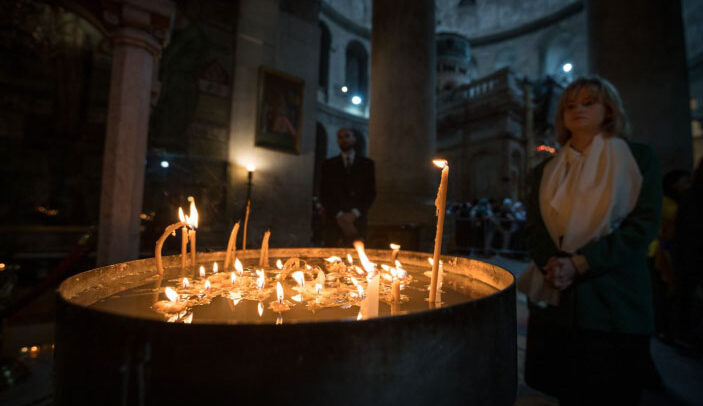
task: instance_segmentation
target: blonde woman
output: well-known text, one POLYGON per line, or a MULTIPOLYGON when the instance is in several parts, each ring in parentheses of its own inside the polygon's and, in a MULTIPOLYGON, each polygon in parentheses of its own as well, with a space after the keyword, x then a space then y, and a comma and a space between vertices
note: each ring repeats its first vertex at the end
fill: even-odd
POLYGON ((610 83, 598 76, 578 78, 565 89, 559 103, 555 124, 559 142, 562 146, 558 153, 535 168, 526 226, 526 241, 533 263, 519 278, 518 289, 527 295, 530 312, 528 330, 525 379, 528 385, 559 398, 561 405, 609 403, 623 405, 638 404, 649 357, 649 337, 653 329, 653 316, 650 281, 647 265, 647 247, 658 231, 661 207, 661 183, 658 162, 652 149, 644 144, 627 141, 629 124, 617 91, 610 83))

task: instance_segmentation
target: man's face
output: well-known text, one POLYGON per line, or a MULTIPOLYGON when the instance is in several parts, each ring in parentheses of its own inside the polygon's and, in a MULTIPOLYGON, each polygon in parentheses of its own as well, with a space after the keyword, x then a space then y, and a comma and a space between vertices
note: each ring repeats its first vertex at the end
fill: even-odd
POLYGON ((341 150, 346 152, 353 148, 356 142, 356 138, 351 131, 341 131, 337 136, 337 141, 339 146, 341 150))

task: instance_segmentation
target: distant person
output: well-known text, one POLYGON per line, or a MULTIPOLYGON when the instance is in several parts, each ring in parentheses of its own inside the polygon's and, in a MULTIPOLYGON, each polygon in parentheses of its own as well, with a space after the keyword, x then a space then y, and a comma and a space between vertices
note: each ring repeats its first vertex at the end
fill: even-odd
POLYGON ((670 342, 671 334, 672 299, 677 283, 675 275, 673 259, 674 253, 674 240, 676 232, 675 222, 679 205, 684 191, 690 187, 690 172, 685 170, 673 170, 664 175, 662 183, 664 195, 662 201, 662 217, 657 238, 649 245, 649 253, 653 292, 653 298, 655 321, 655 331, 659 337, 670 342))
POLYGON ((695 303, 695 293, 703 283, 703 159, 701 159, 694 173, 691 187, 681 197, 680 204, 676 218, 676 233, 674 237, 674 268, 677 281, 674 299, 675 335, 677 344, 696 350, 700 354, 703 350, 703 304, 699 301, 695 303))
POLYGON ((517 230, 517 220, 512 210, 513 202, 511 198, 505 198, 503 201, 501 206, 497 213, 498 230, 500 231, 501 237, 501 254, 507 254, 511 252, 511 241, 513 233, 517 230))
POLYGON ((322 165, 320 199, 325 211, 325 224, 324 241, 326 246, 331 247, 349 245, 353 240, 366 237, 368 219, 367 214, 376 196, 374 162, 370 159, 357 155, 354 148, 357 140, 351 129, 343 128, 337 132, 337 141, 341 152, 338 156, 325 160, 322 165))
POLYGON ((653 326, 651 289, 647 260, 647 246, 655 236, 659 225, 662 195, 658 161, 650 146, 625 140, 629 127, 620 97, 612 84, 596 75, 575 80, 564 90, 558 106, 555 120, 558 140, 562 147, 556 155, 536 167, 532 181, 526 228, 526 243, 533 264, 519 277, 518 288, 528 296, 529 317, 525 371, 525 380, 528 385, 559 398, 560 405, 596 405, 601 404, 638 405, 649 369, 649 344, 653 326))

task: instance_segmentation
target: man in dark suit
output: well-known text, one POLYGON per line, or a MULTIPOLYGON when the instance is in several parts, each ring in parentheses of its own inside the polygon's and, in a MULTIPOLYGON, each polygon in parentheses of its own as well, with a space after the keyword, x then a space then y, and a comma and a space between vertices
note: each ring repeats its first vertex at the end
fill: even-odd
POLYGON ((358 155, 355 151, 356 138, 351 129, 343 128, 337 132, 337 141, 341 151, 340 155, 326 160, 322 165, 320 199, 325 211, 325 245, 329 247, 340 246, 340 242, 347 245, 356 239, 365 238, 367 225, 367 214, 376 196, 374 161, 358 155))

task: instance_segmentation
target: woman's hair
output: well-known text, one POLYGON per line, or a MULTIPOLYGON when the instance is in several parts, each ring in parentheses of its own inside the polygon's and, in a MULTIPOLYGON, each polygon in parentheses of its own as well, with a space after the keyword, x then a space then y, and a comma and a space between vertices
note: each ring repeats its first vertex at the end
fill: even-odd
POLYGON ((616 136, 627 138, 630 133, 630 125, 620 97, 614 86, 606 80, 596 75, 579 77, 571 82, 563 92, 558 105, 555 120, 555 127, 558 142, 563 145, 570 139, 571 133, 566 127, 564 123, 564 112, 569 99, 577 95, 580 90, 584 88, 590 91, 595 100, 603 104, 605 108, 605 116, 602 128, 605 136, 616 136))

